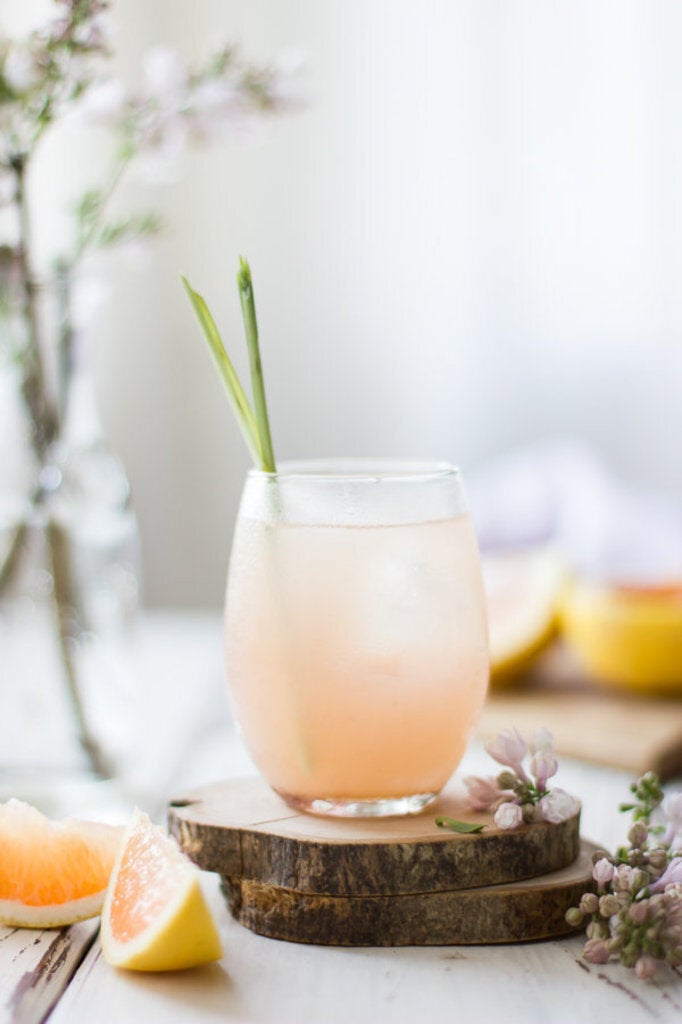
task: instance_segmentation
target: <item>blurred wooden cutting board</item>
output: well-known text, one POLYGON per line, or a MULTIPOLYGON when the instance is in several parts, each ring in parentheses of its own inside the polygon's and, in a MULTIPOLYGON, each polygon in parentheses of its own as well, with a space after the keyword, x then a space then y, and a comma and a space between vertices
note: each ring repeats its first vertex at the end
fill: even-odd
POLYGON ((517 683, 491 690, 479 723, 478 736, 485 741, 502 730, 515 727, 526 737, 542 726, 549 728, 554 735, 557 753, 622 769, 638 775, 647 770, 655 770, 663 780, 682 774, 682 699, 640 696, 608 688, 599 688, 581 676, 561 645, 556 644, 538 659, 532 671, 517 683))

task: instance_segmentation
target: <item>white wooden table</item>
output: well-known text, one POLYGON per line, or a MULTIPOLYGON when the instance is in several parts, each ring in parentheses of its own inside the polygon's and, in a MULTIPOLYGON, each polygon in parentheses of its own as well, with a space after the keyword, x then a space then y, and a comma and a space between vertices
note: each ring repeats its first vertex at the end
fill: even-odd
MULTIPOLYGON (((172 975, 139 975, 111 970, 101 957, 95 921, 62 930, 37 932, 0 928, 0 1024, 35 1024, 49 1018, 51 1024, 110 1024, 121 1021, 150 1024, 206 1024, 231 1021, 253 1024, 408 1024, 436 1019, 529 1024, 567 1024, 682 1020, 682 972, 670 973, 654 983, 644 983, 618 964, 590 965, 580 960, 581 938, 515 946, 354 949, 295 945, 259 937, 231 921, 220 895, 217 878, 206 875, 206 890, 222 932, 225 954, 220 964, 172 975)), ((147 616, 138 660, 145 677, 144 698, 148 703, 148 748, 133 774, 138 796, 160 820, 168 797, 198 783, 254 770, 230 723, 223 690, 218 616, 147 616)), ((623 840, 628 822, 615 808, 626 797, 630 777, 620 772, 576 762, 562 762, 557 783, 583 799, 583 834, 610 848, 623 840)), ((113 820, 129 813, 128 798, 105 793, 100 814, 113 820)), ((486 757, 475 745, 463 765, 465 771, 487 770, 486 757)), ((83 808, 97 814, 95 793, 82 797, 83 808)))

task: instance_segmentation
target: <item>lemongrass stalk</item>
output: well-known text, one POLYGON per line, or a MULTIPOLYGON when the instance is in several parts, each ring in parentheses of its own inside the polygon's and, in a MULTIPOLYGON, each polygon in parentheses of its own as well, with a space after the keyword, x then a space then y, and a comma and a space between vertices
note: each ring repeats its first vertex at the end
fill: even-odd
POLYGON ((237 421, 255 465, 267 471, 261 445, 258 423, 232 363, 225 349, 216 324, 202 296, 193 290, 186 278, 182 277, 183 283, 214 357, 222 378, 237 421))
MULTIPOLYGON (((275 473, 276 469, 268 417, 251 275, 248 262, 241 257, 237 279, 250 363, 253 398, 252 408, 226 352, 216 325, 202 297, 195 292, 183 276, 183 283, 213 353, 222 376, 239 425, 257 466, 265 472, 275 473)), ((301 765, 308 774, 313 770, 309 743, 302 729, 302 716, 296 689, 293 685, 290 691, 290 715, 292 727, 299 738, 298 750, 301 765)), ((271 556, 265 560, 270 569, 272 587, 278 593, 282 584, 277 569, 277 539, 274 531, 270 536, 271 556)), ((285 615, 287 606, 284 593, 278 597, 285 615)), ((277 501, 277 495, 268 487, 268 501, 277 501)))
POLYGON ((241 307, 248 349, 255 417, 257 422, 261 448, 263 469, 268 472, 277 472, 271 437, 265 392, 264 379, 260 355, 258 330, 251 273, 247 260, 240 256, 240 265, 237 277, 241 307))

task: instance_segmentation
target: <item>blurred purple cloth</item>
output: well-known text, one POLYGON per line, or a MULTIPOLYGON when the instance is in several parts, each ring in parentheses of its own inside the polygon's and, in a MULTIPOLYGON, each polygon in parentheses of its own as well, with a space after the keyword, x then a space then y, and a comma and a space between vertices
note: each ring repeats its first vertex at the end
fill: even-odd
POLYGON ((590 446, 578 440, 558 438, 539 442, 500 458, 468 474, 468 499, 483 551, 546 542, 553 543, 573 567, 594 578, 644 584, 682 582, 682 511, 665 495, 630 486, 615 478, 590 446))

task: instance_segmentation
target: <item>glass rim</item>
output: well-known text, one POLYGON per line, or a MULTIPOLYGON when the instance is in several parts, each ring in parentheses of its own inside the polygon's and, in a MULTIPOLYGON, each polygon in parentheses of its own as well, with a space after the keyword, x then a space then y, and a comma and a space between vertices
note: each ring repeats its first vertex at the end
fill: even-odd
POLYGON ((460 468, 444 460, 432 460, 392 457, 332 457, 289 460, 280 461, 276 472, 271 472, 252 467, 247 472, 247 477, 276 480, 303 480, 307 482, 330 481, 334 482, 349 481, 361 483, 428 481, 461 477, 460 468))

